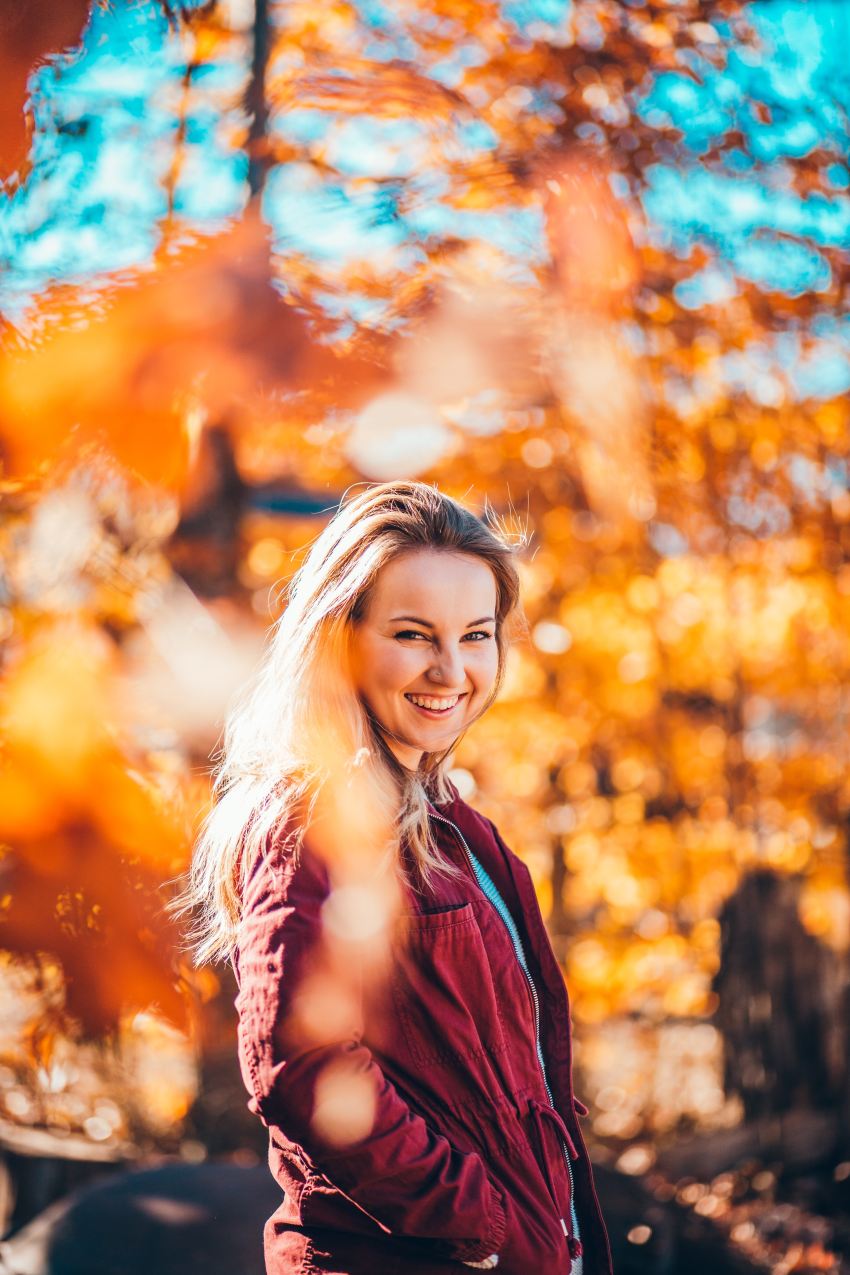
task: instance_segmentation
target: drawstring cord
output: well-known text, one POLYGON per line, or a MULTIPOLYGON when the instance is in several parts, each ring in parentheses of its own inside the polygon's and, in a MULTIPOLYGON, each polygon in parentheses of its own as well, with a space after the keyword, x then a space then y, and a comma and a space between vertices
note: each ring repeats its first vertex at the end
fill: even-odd
POLYGON ((577 1160, 579 1155, 574 1142, 561 1116, 554 1107, 544 1104, 537 1099, 531 1097, 528 1104, 533 1110, 538 1129, 542 1128, 542 1117, 546 1117, 554 1122, 569 1151, 571 1159, 577 1160))
MULTIPOLYGON (((543 1124, 545 1118, 553 1122, 572 1159, 578 1161, 579 1155, 574 1142, 560 1114, 551 1106, 544 1104, 534 1097, 529 1097, 528 1110, 534 1121, 542 1158, 547 1185, 554 1203, 559 1208, 556 1188, 549 1160, 546 1154, 543 1124)), ((583 1251, 581 1240, 571 1235, 563 1216, 561 1222, 567 1241, 571 1259, 581 1256, 583 1251)))

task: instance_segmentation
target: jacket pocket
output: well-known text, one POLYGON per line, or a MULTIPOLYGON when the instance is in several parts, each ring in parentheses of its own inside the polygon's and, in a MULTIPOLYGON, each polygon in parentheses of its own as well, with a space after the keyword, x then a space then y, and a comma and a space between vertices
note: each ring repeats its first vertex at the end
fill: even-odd
POLYGON ((505 1052, 506 1042, 491 969, 471 901, 445 910, 402 917, 402 941, 395 961, 391 984, 394 1009, 409 1059, 415 1063, 455 1062, 505 1052))
POLYGON ((506 1145, 505 1153, 493 1166, 494 1176, 511 1204, 512 1220, 498 1265, 512 1272, 533 1271, 535 1275, 562 1275, 570 1266, 569 1247, 562 1220, 569 1217, 569 1186, 564 1181, 561 1194, 563 1205, 555 1198, 550 1180, 552 1164, 561 1172, 558 1160, 550 1161, 546 1159, 554 1149, 538 1138, 527 1117, 504 1113, 503 1117, 506 1145))

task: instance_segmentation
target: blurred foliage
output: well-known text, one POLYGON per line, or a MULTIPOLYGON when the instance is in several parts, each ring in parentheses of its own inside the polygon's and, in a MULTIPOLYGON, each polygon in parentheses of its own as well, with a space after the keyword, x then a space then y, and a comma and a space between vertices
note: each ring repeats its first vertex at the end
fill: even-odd
MULTIPOLYGON (((848 405, 842 395, 803 394, 781 350, 812 356, 847 302, 847 248, 807 223, 776 238, 815 246, 826 282, 790 290, 735 272, 733 289, 692 300, 696 283, 730 271, 721 236, 696 235, 683 247, 648 217, 646 196, 660 168, 729 176, 729 157, 761 173, 766 192, 789 190, 830 210, 840 135, 764 157, 763 135, 788 106, 767 74, 706 142, 646 102, 664 75, 702 87, 737 64, 769 66, 770 52, 749 7, 734 0, 578 0, 550 21, 532 5, 399 0, 390 12, 369 4, 210 4, 169 15, 185 54, 158 246, 147 265, 86 285, 57 280, 6 328, 0 363, 0 432, 5 466, 2 835, 5 843, 2 944, 18 954, 48 953, 64 972, 67 1014, 95 1034, 150 1006, 182 1022, 178 982, 201 1000, 216 989, 180 964, 155 886, 181 869, 207 793, 202 771, 229 693, 243 676, 298 553, 350 482, 401 475, 423 477, 479 508, 486 497, 534 535, 521 572, 534 649, 515 648, 503 696, 460 748, 454 775, 530 865, 567 973, 600 1137, 735 1120, 740 1112, 720 1085, 720 1040, 714 1027, 721 907, 752 867, 795 878, 803 927, 842 961, 847 948, 847 674, 850 661, 850 519, 848 405), (183 206, 195 112, 214 112, 219 144, 246 159, 245 209, 218 233, 200 234, 183 206), (642 1074, 605 1082, 612 1066, 637 1021, 655 1031, 642 1074)), ((76 34, 45 34, 45 44, 4 50, 20 70, 76 34)))

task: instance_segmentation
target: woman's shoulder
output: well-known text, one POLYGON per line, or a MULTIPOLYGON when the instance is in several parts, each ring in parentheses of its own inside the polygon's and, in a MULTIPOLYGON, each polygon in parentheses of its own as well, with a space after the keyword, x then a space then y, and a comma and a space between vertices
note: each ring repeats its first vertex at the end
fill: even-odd
POLYGON ((246 889, 259 877, 263 878, 266 885, 280 886, 289 885, 296 874, 302 879, 313 876, 322 878, 323 856, 314 849, 309 819, 302 805, 293 802, 277 814, 257 837, 253 837, 252 852, 246 876, 246 889))

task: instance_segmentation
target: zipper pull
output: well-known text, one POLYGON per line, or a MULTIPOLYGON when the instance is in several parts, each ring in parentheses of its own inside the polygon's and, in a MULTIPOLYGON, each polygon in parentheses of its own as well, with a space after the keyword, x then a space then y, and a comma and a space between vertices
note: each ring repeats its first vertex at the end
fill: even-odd
POLYGON ((583 1246, 581 1240, 574 1237, 568 1237, 568 1249, 571 1259, 575 1259, 581 1257, 583 1254, 583 1246))

